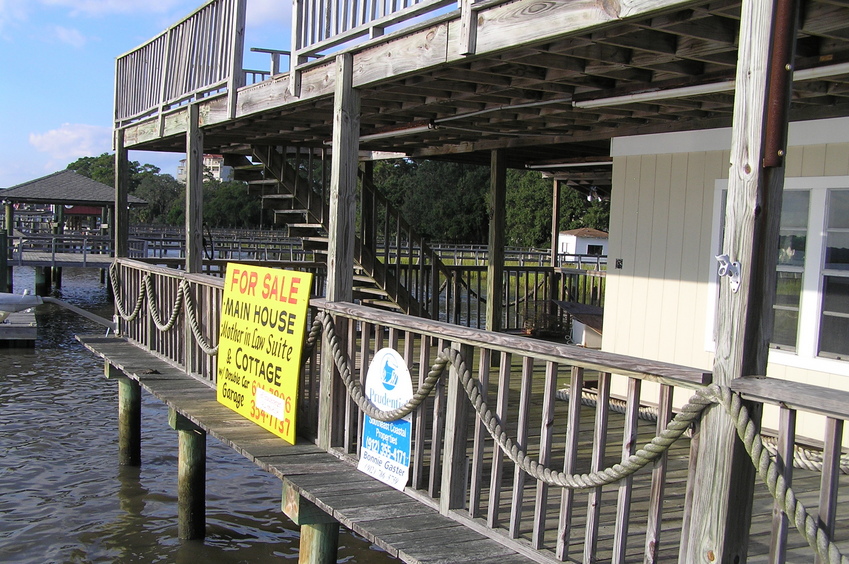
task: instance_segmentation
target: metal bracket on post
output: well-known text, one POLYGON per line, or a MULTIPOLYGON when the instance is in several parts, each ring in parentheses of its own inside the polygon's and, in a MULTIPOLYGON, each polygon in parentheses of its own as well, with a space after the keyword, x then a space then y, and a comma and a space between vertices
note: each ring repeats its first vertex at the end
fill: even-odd
POLYGON ((741 280, 741 264, 737 261, 732 262, 727 254, 718 255, 714 258, 720 263, 718 271, 718 275, 721 277, 726 276, 730 277, 730 287, 733 293, 737 293, 738 292, 741 280))

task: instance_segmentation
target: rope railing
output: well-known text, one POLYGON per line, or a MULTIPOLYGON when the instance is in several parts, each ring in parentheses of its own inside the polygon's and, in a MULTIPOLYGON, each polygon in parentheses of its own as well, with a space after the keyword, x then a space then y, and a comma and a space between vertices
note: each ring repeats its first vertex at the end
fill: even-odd
POLYGON ((213 356, 218 353, 218 345, 212 346, 205 338, 197 318, 196 306, 193 299, 190 284, 185 280, 181 280, 178 286, 177 294, 168 321, 163 322, 157 303, 152 281, 152 276, 149 272, 143 276, 141 285, 132 310, 129 314, 124 306, 125 297, 120 294, 121 287, 117 275, 117 267, 115 262, 109 270, 109 276, 115 298, 116 309, 120 317, 127 322, 134 321, 146 305, 151 319, 159 331, 168 331, 174 327, 179 317, 180 313, 185 312, 194 340, 206 355, 213 356))
POLYGON ((322 313, 315 318, 306 341, 304 358, 309 358, 320 334, 325 332, 334 361, 349 395, 363 413, 380 421, 395 421, 416 410, 431 393, 449 365, 456 370, 462 386, 477 415, 503 454, 530 476, 549 485, 572 489, 592 488, 614 483, 624 479, 658 458, 698 420, 705 409, 716 404, 721 405, 732 418, 737 432, 761 479, 781 509, 811 547, 824 562, 849 564, 849 558, 844 556, 789 486, 766 447, 740 396, 727 387, 713 384, 698 390, 659 434, 624 461, 599 471, 587 474, 570 474, 551 468, 532 459, 506 432, 497 415, 490 410, 477 382, 459 351, 447 348, 440 352, 425 379, 408 402, 400 408, 382 411, 366 397, 361 383, 352 375, 345 350, 340 343, 330 314, 322 313))

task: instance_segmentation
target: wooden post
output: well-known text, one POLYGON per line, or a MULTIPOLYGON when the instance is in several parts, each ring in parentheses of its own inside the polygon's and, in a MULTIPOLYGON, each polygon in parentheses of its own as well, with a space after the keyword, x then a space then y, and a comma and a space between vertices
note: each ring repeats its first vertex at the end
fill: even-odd
POLYGON ((9 276, 8 263, 8 244, 7 231, 4 229, 0 231, 0 292, 9 292, 9 282, 12 276, 9 276))
MULTIPOLYGON (((447 390, 446 426, 442 478, 440 490, 440 513, 447 515, 450 509, 461 509, 465 507, 465 502, 467 467, 466 445, 468 432, 467 417, 469 402, 460 380, 460 374, 455 366, 451 365, 447 390)), ((458 345, 452 343, 451 348, 459 351, 467 363, 467 368, 471 371, 474 352, 473 347, 466 345, 458 345)))
POLYGON ((178 432, 178 538, 183 539, 202 539, 205 535, 205 467, 206 433, 172 408, 169 411, 169 425, 178 432))
POLYGON ((129 167, 128 152, 124 145, 124 130, 120 129, 115 132, 115 200, 113 217, 110 225, 114 239, 114 257, 128 257, 129 226, 129 215, 127 207, 129 186, 129 167))
POLYGON ((118 385, 118 432, 119 464, 123 466, 140 466, 141 462, 141 388, 138 382, 128 377, 107 361, 105 365, 105 377, 110 378, 116 378, 118 385))
POLYGON ((186 139, 186 187, 185 222, 186 247, 185 268, 188 273, 201 273, 203 254, 202 234, 203 206, 202 196, 204 174, 203 157, 204 134, 199 125, 199 104, 190 104, 189 109, 189 121, 186 139))
POLYGON ((552 214, 551 237, 551 252, 550 259, 552 270, 549 282, 549 300, 551 300, 548 312, 554 319, 558 314, 558 306, 552 301, 559 298, 559 286, 560 276, 558 272, 559 236, 560 213, 561 193, 561 186, 558 180, 554 178, 552 189, 552 214))
MULTIPOLYGON (((353 300, 353 268, 360 112, 360 95, 353 87, 353 56, 349 53, 338 55, 336 59, 336 80, 331 163, 326 300, 330 302, 342 301, 349 302, 353 300)), ((334 429, 334 422, 340 421, 344 390, 341 385, 334 386, 336 370, 326 333, 323 337, 319 407, 318 445, 324 449, 339 445, 343 441, 341 425, 334 429)), ((339 324, 336 329, 343 346, 346 341, 344 324, 339 324)))
POLYGON ((490 221, 489 226, 488 253, 486 320, 486 330, 493 331, 501 331, 503 314, 502 307, 504 260, 504 235, 506 219, 506 167, 503 148, 491 151, 491 180, 489 210, 490 221))
MULTIPOLYGON (((716 348, 713 374, 715 384, 726 385, 737 378, 766 374, 768 347, 772 331, 779 224, 783 185, 783 169, 781 165, 768 171, 763 170, 765 154, 765 136, 787 131, 786 116, 765 127, 767 99, 782 96, 786 105, 791 81, 787 81, 787 91, 769 91, 767 87, 768 70, 772 65, 776 72, 790 72, 793 63, 792 48, 787 60, 770 61, 780 50, 771 42, 777 40, 795 41, 795 21, 778 21, 773 31, 775 2, 765 0, 743 0, 741 15, 731 154, 723 252, 740 265, 739 289, 732 290, 729 278, 723 279, 720 286, 716 348)), ((679 562, 746 562, 755 470, 734 429, 734 423, 722 407, 712 406, 702 419, 699 441, 698 465, 693 474, 695 488, 684 519, 690 526, 682 534, 679 562)), ((750 414, 758 421, 758 412, 750 414)))
POLYGON ((294 523, 300 527, 300 539, 299 564, 335 564, 337 560, 339 529, 339 522, 307 499, 302 497, 298 491, 284 480, 282 498, 282 510, 294 523))
POLYGON ((12 202, 4 201, 4 217, 5 221, 4 226, 9 236, 12 236, 14 233, 14 208, 12 202))
MULTIPOLYGON (((55 224, 53 233, 56 238, 55 241, 59 242, 63 241, 65 219, 64 206, 59 204, 54 207, 55 213, 54 212, 55 224)), ((53 288, 61 288, 62 282, 62 268, 54 265, 51 266, 51 280, 53 288)))
POLYGON ((234 119, 237 113, 238 89, 244 85, 243 58, 245 30, 246 8, 246 0, 237 0, 235 7, 235 13, 231 19, 232 28, 230 29, 231 36, 228 86, 227 85, 228 107, 229 119, 234 119))
MULTIPOLYGON (((5 222, 6 234, 6 248, 3 256, 8 258, 8 250, 11 245, 11 242, 14 235, 14 208, 11 202, 5 201, 4 204, 5 222)), ((4 270, 6 278, 6 289, 1 291, 12 292, 13 290, 13 266, 8 262, 4 270)))

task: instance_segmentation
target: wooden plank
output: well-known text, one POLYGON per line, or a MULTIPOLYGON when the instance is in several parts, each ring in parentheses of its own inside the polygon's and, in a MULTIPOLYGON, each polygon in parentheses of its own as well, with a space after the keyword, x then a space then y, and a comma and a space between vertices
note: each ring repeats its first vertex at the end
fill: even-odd
MULTIPOLYGON (((818 524, 829 539, 834 539, 837 506, 838 480, 841 471, 840 466, 841 450, 844 422, 843 420, 829 417, 826 422, 825 446, 823 456, 818 517, 818 524)), ((825 560, 818 554, 814 562, 819 564, 825 560)))
MULTIPOLYGON (((587 510, 587 519, 583 555, 583 562, 593 562, 598 559, 597 546, 600 523, 602 496, 602 487, 596 487, 589 490, 587 510)), ((595 472, 604 468, 604 459, 606 446, 609 414, 608 409, 597 409, 596 413, 591 464, 591 472, 595 472)), ((611 377, 609 373, 603 373, 599 375, 597 401, 599 406, 604 406, 608 404, 610 396, 610 381, 611 377)))
MULTIPOLYGON (((445 426, 449 431, 445 436, 442 482, 440 488, 440 512, 447 515, 449 510, 465 508, 466 483, 468 467, 466 453, 468 432, 466 423, 468 411, 468 399, 460 380, 461 376, 457 367, 451 364, 448 381, 445 426)), ((467 370, 472 371, 474 351, 471 347, 452 344, 452 351, 459 351, 467 370)))
MULTIPOLYGON (((553 436, 555 420, 555 410, 557 379, 558 366, 554 363, 547 363, 546 366, 540 429, 539 454, 538 460, 541 466, 546 467, 550 464, 553 447, 553 436)), ((549 494, 549 485, 541 480, 537 480, 537 488, 534 509, 533 529, 531 541, 534 548, 540 549, 543 545, 547 522, 546 518, 549 494)))
MULTIPOLYGON (((646 564, 653 564, 659 561, 658 557, 662 525, 663 506, 668 464, 669 454, 667 450, 653 464, 650 497, 646 530, 646 540, 644 554, 646 564)), ((670 386, 661 386, 658 403, 658 416, 656 430, 658 436, 672 418, 672 403, 674 389, 670 386)))
MULTIPOLYGON (((528 442, 530 411, 530 403, 533 379, 533 366, 534 362, 532 357, 523 357, 522 362, 522 368, 520 386, 519 408, 516 435, 514 440, 517 447, 523 451, 528 451, 528 442)), ((524 488, 527 475, 517 463, 514 468, 510 517, 508 530, 511 538, 518 538, 522 521, 524 488)))
MULTIPOLYGON (((792 486, 793 466, 796 432, 796 411, 782 406, 779 415, 779 428, 776 463, 778 467, 778 473, 783 477, 788 488, 792 486)), ((786 549, 788 529, 788 519, 776 499, 773 508, 772 530, 770 546, 769 559, 770 564, 778 564, 786 561, 786 549)))
POLYGON ((504 259, 504 251, 506 212, 506 156, 503 150, 495 150, 491 152, 490 167, 490 191, 487 275, 486 330, 491 331, 501 331, 504 314, 502 307, 504 259))
MULTIPOLYGON (((493 528, 499 523, 500 500, 502 491, 501 482, 504 463, 504 455, 499 446, 493 443, 493 450, 489 500, 486 521, 488 527, 493 528)), ((509 425, 507 425, 506 417, 509 401, 511 354, 502 352, 500 356, 497 397, 495 415, 501 421, 503 430, 509 433, 509 425)))
MULTIPOLYGON (((633 484, 633 476, 629 476, 619 482, 616 517, 615 524, 613 557, 612 562, 625 563, 627 541, 631 511, 631 499, 633 484)), ((637 379, 629 379, 625 420, 621 453, 622 461, 626 461, 636 452, 636 448, 640 402, 641 381, 637 379)))
MULTIPOLYGON (((577 460, 578 445, 580 439, 579 430, 581 411, 581 395, 584 383, 584 370, 579 367, 573 367, 571 375, 568 418, 566 434, 564 463, 563 472, 567 474, 574 473, 577 460)), ((570 488, 563 488, 561 496, 561 503, 557 537, 556 552, 558 560, 564 560, 568 557, 570 540, 572 528, 572 514, 574 502, 574 490, 570 488)))
POLYGON ((817 386, 770 378, 741 378, 731 382, 730 386, 732 390, 742 395, 745 399, 775 405, 784 405, 791 409, 810 412, 841 419, 849 419, 849 392, 817 386))

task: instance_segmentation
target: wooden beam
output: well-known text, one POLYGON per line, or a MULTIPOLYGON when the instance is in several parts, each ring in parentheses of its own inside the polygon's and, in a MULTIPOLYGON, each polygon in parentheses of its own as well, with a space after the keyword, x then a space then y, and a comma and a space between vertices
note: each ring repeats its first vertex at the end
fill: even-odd
POLYGON ((119 464, 123 466, 141 466, 141 387, 138 382, 128 377, 111 363, 105 362, 105 377, 110 378, 116 378, 118 385, 118 432, 119 464))
POLYGON ((206 433, 177 411, 170 407, 169 412, 169 425, 178 432, 178 538, 188 540, 205 538, 205 485, 206 433))
POLYGON ((504 150, 496 149, 491 152, 491 175, 489 213, 490 219, 489 230, 487 276, 486 330, 493 331, 501 331, 502 321, 502 304, 504 261, 504 235, 506 220, 506 162, 504 150))
MULTIPOLYGON (((357 177, 358 167, 360 95, 353 87, 353 56, 349 53, 338 55, 336 59, 336 87, 334 99, 330 189, 326 299, 331 302, 338 301, 349 302, 353 301, 353 276, 357 177)), ((333 423, 339 415, 341 384, 334 386, 335 365, 331 354, 323 355, 321 362, 321 384, 319 403, 319 419, 318 444, 323 448, 334 446, 342 439, 339 435, 341 424, 334 430, 333 423)), ((344 327, 337 327, 337 332, 343 341, 344 327)), ((330 350, 326 334, 322 350, 330 350)))
MULTIPOLYGON (((768 74, 777 50, 772 38, 790 37, 795 42, 796 22, 777 19, 782 3, 793 4, 793 0, 746 0, 742 3, 728 194, 723 252, 740 265, 739 287, 734 289, 726 277, 721 281, 714 367, 714 383, 726 385, 741 377, 765 374, 773 320, 772 308, 775 292, 776 253, 783 186, 783 167, 765 171, 763 165, 768 99, 773 96, 788 96, 786 92, 768 92, 768 74)), ((693 477, 699 487, 694 490, 692 506, 685 508, 690 514, 689 529, 682 533, 681 562, 742 562, 746 560, 754 487, 754 467, 741 442, 737 439, 733 421, 723 408, 715 405, 707 410, 701 425, 697 468, 693 477)), ((778 67, 792 68, 792 58, 788 61, 776 61, 778 67)), ((785 117, 782 124, 773 124, 773 128, 787 128, 785 117)), ((750 411, 755 421, 759 421, 759 411, 750 411)))
POLYGON ((186 192, 185 215, 186 251, 185 264, 186 272, 193 273, 201 272, 203 247, 202 239, 203 205, 202 195, 203 189, 203 152, 204 136, 199 124, 199 104, 191 104, 189 108, 189 122, 186 137, 186 192))
POLYGON ((129 222, 129 216, 127 207, 129 187, 129 167, 128 152, 124 144, 124 129, 117 129, 115 133, 115 199, 113 221, 111 226, 114 242, 115 257, 128 257, 129 222))

